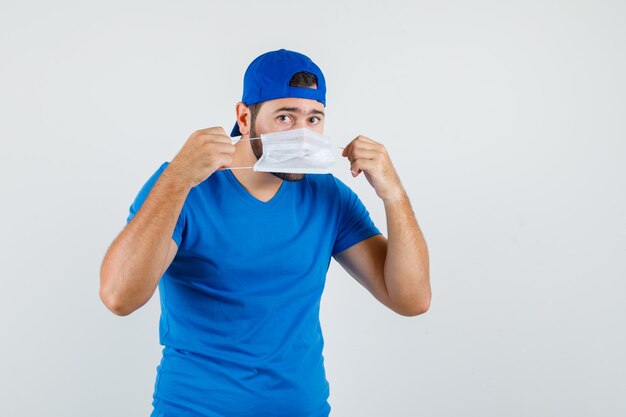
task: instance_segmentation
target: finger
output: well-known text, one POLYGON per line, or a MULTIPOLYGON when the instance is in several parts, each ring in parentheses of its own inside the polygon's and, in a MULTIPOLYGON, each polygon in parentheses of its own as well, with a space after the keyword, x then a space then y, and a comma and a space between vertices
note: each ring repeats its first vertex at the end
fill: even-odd
POLYGON ((380 145, 375 143, 363 141, 356 141, 352 146, 352 148, 369 149, 376 150, 380 149, 380 145))
POLYGON ((346 144, 342 153, 342 156, 347 156, 350 149, 356 139, 351 140, 347 145, 346 144))
POLYGON ((220 153, 232 155, 235 151, 236 149, 235 145, 230 144, 232 143, 226 143, 219 142, 215 143, 213 143, 212 142, 210 150, 220 153))
POLYGON ((206 134, 205 132, 204 136, 206 136, 208 141, 215 143, 220 143, 229 144, 234 146, 232 143, 232 139, 230 136, 213 133, 209 134, 206 134))
POLYGON ((363 143, 378 144, 378 142, 376 142, 373 140, 367 137, 362 135, 359 135, 355 137, 350 143, 363 143))
POLYGON ((379 145, 368 143, 360 142, 354 144, 348 152, 347 155, 351 161, 359 157, 360 152, 372 152, 380 154, 385 154, 379 145))
POLYGON ((368 159, 375 160, 381 157, 381 155, 379 151, 368 149, 355 149, 351 152, 350 157, 351 155, 351 161, 354 161, 360 159, 368 159))
POLYGON ((361 173, 360 172, 364 171, 368 172, 373 169, 376 165, 375 161, 367 159, 356 159, 351 165, 350 169, 354 178, 361 173))
POLYGON ((345 147, 343 153, 342 151, 342 156, 346 156, 352 148, 359 147, 364 147, 372 149, 378 149, 382 151, 385 147, 383 145, 373 140, 362 135, 359 135, 351 141, 345 147))
POLYGON ((360 141, 358 141, 353 144, 352 148, 355 149, 366 149, 373 150, 377 151, 381 153, 386 153, 386 148, 381 144, 374 142, 360 141))
POLYGON ((347 153, 347 156, 350 161, 353 161, 361 156, 358 155, 367 155, 368 159, 373 157, 372 151, 380 156, 386 155, 386 151, 382 145, 368 143, 362 142, 356 142, 350 149, 347 153))
POLYGON ((197 131, 197 132, 202 133, 206 133, 211 134, 213 133, 226 135, 226 132, 223 127, 219 126, 214 126, 216 127, 211 127, 198 130, 197 131))
POLYGON ((362 135, 358 135, 356 139, 357 139, 360 141, 369 143, 374 144, 379 144, 379 143, 367 137, 362 135))
POLYGON ((232 164, 233 159, 231 156, 223 154, 219 154, 213 161, 213 165, 216 169, 228 167, 232 164))

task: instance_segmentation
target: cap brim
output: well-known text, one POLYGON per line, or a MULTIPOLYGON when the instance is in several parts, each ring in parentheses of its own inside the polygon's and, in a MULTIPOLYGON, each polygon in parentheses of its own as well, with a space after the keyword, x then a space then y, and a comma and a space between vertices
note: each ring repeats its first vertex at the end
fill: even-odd
POLYGON ((230 136, 232 137, 241 136, 241 135, 238 124, 236 121, 234 127, 232 130, 230 136))

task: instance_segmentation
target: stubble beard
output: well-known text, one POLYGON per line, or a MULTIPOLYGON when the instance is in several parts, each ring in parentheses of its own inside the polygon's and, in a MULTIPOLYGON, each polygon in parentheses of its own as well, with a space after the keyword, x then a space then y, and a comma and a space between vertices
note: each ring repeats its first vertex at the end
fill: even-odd
MULTIPOLYGON (((301 181, 304 177, 305 174, 287 173, 271 172, 271 174, 283 180, 294 182, 301 181)), ((263 148, 261 139, 250 140, 251 147, 257 159, 260 159, 263 153, 263 148)), ((253 125, 251 125, 250 133, 250 137, 253 138, 259 137, 253 125)))

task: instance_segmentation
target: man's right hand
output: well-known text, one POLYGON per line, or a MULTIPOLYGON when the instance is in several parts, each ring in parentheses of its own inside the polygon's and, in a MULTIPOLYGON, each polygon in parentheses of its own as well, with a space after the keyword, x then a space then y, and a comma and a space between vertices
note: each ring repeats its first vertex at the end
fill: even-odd
POLYGON ((225 167, 229 167, 232 162, 232 156, 236 149, 232 142, 232 138, 226 134, 225 130, 221 127, 211 127, 193 132, 184 145, 173 160, 168 167, 176 178, 186 183, 192 188, 204 181, 217 170, 225 167))

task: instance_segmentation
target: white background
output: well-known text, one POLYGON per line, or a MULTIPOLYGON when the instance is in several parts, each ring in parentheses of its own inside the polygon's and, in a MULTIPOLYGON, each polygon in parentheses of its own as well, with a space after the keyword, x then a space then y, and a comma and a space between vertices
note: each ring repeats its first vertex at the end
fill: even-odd
MULTIPOLYGON (((232 128, 246 66, 262 52, 282 48, 304 52, 320 65, 328 81, 326 134, 344 144, 360 133, 385 144, 408 192, 429 246, 433 295, 431 309, 424 315, 406 318, 386 309, 335 263, 331 264, 321 310, 332 416, 626 416, 626 166, 626 5, 619 1, 367 1, 339 2, 91 1, 25 2, 3 0, 0 7, 1 273, 0 416, 148 416, 161 347, 158 342, 159 297, 128 317, 117 317, 106 309, 98 297, 100 263, 109 244, 124 226, 129 206, 139 189, 161 163, 172 158, 194 130, 217 125, 232 128)), ((363 175, 352 180, 347 162, 339 161, 336 172, 362 198, 377 225, 386 233, 384 208, 363 175)))

